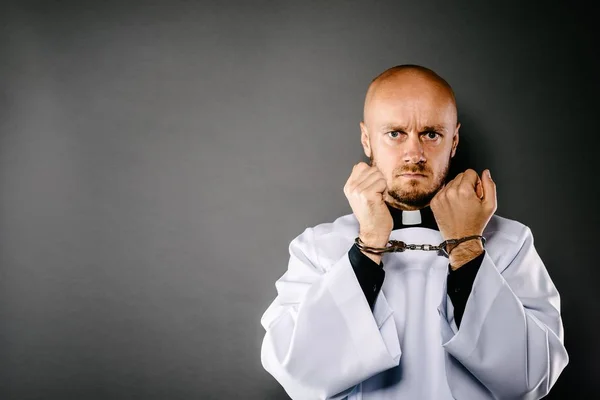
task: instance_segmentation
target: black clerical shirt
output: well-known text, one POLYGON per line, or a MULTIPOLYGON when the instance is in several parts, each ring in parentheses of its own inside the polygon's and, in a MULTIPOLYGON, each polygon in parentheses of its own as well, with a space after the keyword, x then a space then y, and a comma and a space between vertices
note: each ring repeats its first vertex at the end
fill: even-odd
MULTIPOLYGON (((447 292, 454 308, 454 318, 457 326, 459 327, 472 286, 485 254, 485 249, 483 253, 454 271, 449 267, 449 272, 447 278, 447 292)), ((349 251, 348 256, 358 281, 371 308, 373 307, 378 294, 383 284, 385 273, 382 262, 377 264, 367 256, 354 244, 349 251)), ((421 209, 421 223, 408 225, 403 224, 402 215, 402 210, 392 207, 386 203, 393 219, 393 230, 411 227, 422 227, 439 230, 432 211, 429 206, 421 209)), ((412 252, 421 250, 408 250, 412 252)))

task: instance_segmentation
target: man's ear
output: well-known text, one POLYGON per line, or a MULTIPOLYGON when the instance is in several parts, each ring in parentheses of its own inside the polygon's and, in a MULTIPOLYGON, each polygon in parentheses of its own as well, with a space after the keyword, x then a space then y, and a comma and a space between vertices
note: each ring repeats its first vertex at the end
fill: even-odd
POLYGON ((372 153, 372 150, 370 146, 370 143, 368 131, 363 121, 360 122, 361 138, 361 142, 365 155, 370 158, 372 153))
POLYGON ((459 129, 461 125, 460 123, 457 123, 456 129, 455 129, 452 142, 451 158, 453 158, 455 155, 456 151, 459 141, 459 129))

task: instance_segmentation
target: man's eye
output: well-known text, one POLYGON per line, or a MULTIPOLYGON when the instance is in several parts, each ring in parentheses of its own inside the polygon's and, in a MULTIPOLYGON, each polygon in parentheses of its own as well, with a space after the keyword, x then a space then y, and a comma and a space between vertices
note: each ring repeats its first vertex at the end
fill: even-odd
POLYGON ((399 137, 400 136, 400 132, 396 131, 390 131, 392 132, 388 132, 388 134, 391 138, 395 138, 394 139, 399 137))
POLYGON ((432 139, 433 140, 437 139, 440 135, 436 132, 432 131, 430 131, 426 133, 428 139, 432 139))

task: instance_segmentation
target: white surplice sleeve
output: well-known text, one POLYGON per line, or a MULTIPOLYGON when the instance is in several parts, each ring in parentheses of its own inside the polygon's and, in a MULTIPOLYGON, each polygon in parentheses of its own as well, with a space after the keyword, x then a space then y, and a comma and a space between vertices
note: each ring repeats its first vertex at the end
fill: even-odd
POLYGON ((261 348, 261 359, 263 367, 280 383, 292 399, 335 399, 342 398, 352 391, 356 385, 373 375, 398 365, 401 353, 396 327, 392 313, 383 293, 379 293, 372 311, 355 275, 348 256, 350 245, 339 243, 341 256, 329 264, 319 261, 314 244, 316 239, 313 228, 308 228, 288 245, 290 256, 287 272, 276 282, 277 296, 262 316, 261 323, 266 331, 261 348))
POLYGON ((453 395, 457 398, 479 399, 492 397, 498 399, 539 399, 547 394, 568 362, 568 356, 564 344, 559 294, 535 248, 531 230, 523 224, 520 233, 516 234, 510 245, 508 240, 496 240, 496 246, 491 242, 475 279, 472 290, 467 302, 459 330, 453 322, 452 304, 446 295, 439 309, 442 319, 442 331, 443 345, 447 352, 446 366, 448 379, 453 395))

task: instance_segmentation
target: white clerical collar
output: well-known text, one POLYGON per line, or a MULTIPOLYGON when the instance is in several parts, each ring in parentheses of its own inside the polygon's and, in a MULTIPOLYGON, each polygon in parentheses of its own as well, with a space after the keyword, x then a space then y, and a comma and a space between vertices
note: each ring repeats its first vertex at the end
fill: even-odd
POLYGON ((421 212, 418 210, 405 210, 403 211, 402 212, 402 224, 405 225, 415 225, 420 224, 422 223, 421 212))

